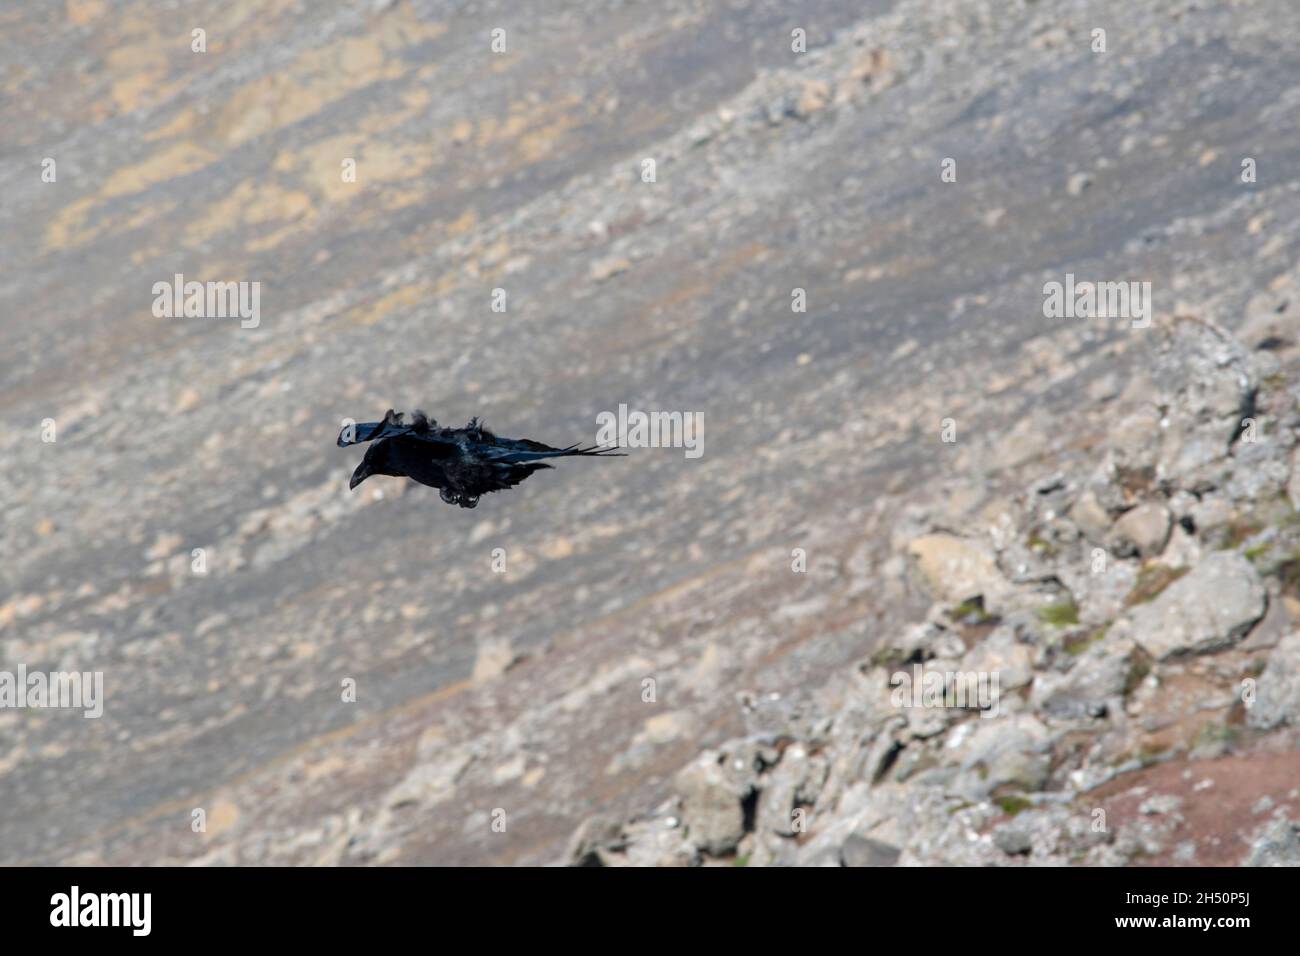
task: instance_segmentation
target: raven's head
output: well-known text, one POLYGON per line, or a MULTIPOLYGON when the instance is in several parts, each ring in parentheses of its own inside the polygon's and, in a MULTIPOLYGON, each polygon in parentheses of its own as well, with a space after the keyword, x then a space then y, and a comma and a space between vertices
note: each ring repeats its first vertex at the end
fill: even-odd
POLYGON ((362 460, 352 474, 349 485, 350 490, 354 489, 367 478, 373 475, 393 474, 388 468, 388 444, 387 440, 382 440, 369 446, 362 460))

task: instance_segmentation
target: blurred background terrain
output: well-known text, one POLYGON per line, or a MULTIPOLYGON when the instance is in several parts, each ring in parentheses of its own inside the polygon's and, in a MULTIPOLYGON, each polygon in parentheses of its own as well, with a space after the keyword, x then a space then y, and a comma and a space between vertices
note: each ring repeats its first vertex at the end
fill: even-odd
POLYGON ((560 858, 575 827, 596 812, 630 817, 671 797, 673 774, 700 751, 742 733, 746 707, 816 689, 930 607, 896 525, 909 508, 950 509, 953 532, 992 499, 1051 474, 1062 459, 1095 464, 1116 401, 1146 362, 1125 322, 1044 319, 1042 283, 1065 276, 1153 282, 1157 314, 1200 313, 1234 330, 1296 264, 1300 229, 1300 11, 1291 0, 1209 3, 1167 0, 810 0, 304 3, 75 0, 0 6, 0 668, 103 670, 107 701, 99 721, 60 711, 0 711, 0 863, 542 863, 560 858), (619 406, 702 412, 706 454, 636 448, 628 459, 569 462, 467 512, 445 506, 431 490, 384 478, 346 489, 357 455, 333 447, 341 422, 419 406, 447 425, 481 415, 494 430, 560 445, 594 438, 596 414, 619 406), (155 318, 152 285, 181 272, 188 280, 261 282, 260 327, 231 318, 155 318), (958 422, 956 444, 938 442, 942 419, 958 422), (1258 181, 1242 183, 1242 158, 1257 160, 1258 181), (807 572, 791 572, 793 548, 807 553, 807 572))

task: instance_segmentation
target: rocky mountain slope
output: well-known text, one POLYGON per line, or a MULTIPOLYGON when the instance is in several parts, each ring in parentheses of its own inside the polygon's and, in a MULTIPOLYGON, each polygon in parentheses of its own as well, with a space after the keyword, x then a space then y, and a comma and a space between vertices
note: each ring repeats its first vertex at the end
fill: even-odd
MULTIPOLYGON (((917 859, 995 852, 967 837, 1004 797, 1031 838, 1111 792, 1109 828, 1174 819, 1125 809, 1132 786, 1182 797, 1187 828, 1226 806, 1244 841, 1290 800, 1285 751, 1259 750, 1292 732, 1271 656, 1288 654, 1286 483, 1295 265, 1300 259, 1300 12, 1290 0, 1203 4, 1179 0, 767 0, 387 2, 71 0, 0 8, 0 666, 103 672, 102 718, 51 709, 0 709, 0 863, 515 864, 571 859, 825 860, 856 834, 917 859), (597 415, 620 406, 703 413, 705 455, 648 447, 625 459, 573 463, 466 513, 396 480, 346 489, 355 456, 333 446, 342 421, 411 408, 557 444, 594 439, 597 415), (879 681, 903 665, 966 660, 1005 664, 1002 716, 880 710, 879 681), (1240 351, 1216 338, 1168 346, 1257 383, 1258 443, 1226 433, 1243 391, 1219 375, 1172 379, 1156 362, 1157 327, 1190 315, 1242 334, 1240 351), (1066 278, 1152 282, 1155 325, 1043 315, 1044 284, 1066 278), (261 321, 154 315, 154 284, 174 278, 261 283, 261 321), (685 791, 677 827, 600 831, 566 856, 574 829, 599 813, 619 828, 685 791), (734 740, 756 741, 734 780, 680 769, 734 740), (910 840, 901 813, 927 799, 953 833, 910 840), (769 839, 789 804, 811 809, 807 836, 769 839), (1255 774, 1246 811, 1218 798, 1255 774), (1245 676, 1259 679, 1257 709, 1236 703, 1245 676)), ((1119 838, 1080 851, 1115 860, 1128 846, 1119 838)))
POLYGON ((1293 275, 1282 292, 1255 304, 1254 351, 1204 319, 1179 316, 1154 331, 1140 363, 1150 370, 1083 412, 1082 422, 1108 432, 1094 468, 1068 459, 1009 497, 976 482, 910 512, 894 529, 914 575, 934 601, 923 620, 888 637, 879 648, 818 691, 746 703, 746 734, 704 751, 675 775, 675 796, 652 812, 623 822, 593 817, 574 835, 568 859, 580 864, 995 865, 1300 865, 1300 454, 1300 360, 1295 323, 1276 324, 1292 308, 1293 275))

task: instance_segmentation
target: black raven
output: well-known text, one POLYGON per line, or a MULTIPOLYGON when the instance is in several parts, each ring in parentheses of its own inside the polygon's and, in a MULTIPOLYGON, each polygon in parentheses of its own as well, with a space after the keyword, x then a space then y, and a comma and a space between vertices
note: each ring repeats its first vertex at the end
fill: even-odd
POLYGON ((337 441, 339 448, 362 442, 372 442, 350 479, 351 490, 373 474, 408 478, 439 489, 442 501, 465 508, 476 508, 481 494, 511 488, 539 469, 551 468, 540 459, 569 456, 598 456, 619 455, 613 448, 599 446, 556 448, 533 440, 501 438, 486 430, 475 417, 463 428, 443 428, 417 410, 407 424, 404 414, 389 409, 381 422, 360 423, 343 428, 337 441))

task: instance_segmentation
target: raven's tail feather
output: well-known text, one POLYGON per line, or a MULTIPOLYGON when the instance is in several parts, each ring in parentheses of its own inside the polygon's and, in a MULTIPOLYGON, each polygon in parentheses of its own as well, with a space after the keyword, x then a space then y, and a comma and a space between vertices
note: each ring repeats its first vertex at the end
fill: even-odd
POLYGON ((585 448, 577 445, 561 449, 551 449, 544 451, 515 451, 492 457, 497 461, 511 463, 517 463, 537 460, 554 457, 581 456, 596 457, 625 457, 626 453, 618 452, 614 450, 617 446, 590 446, 585 448))
POLYGON ((608 445, 604 446, 596 445, 589 446, 585 448, 575 445, 563 450, 563 453, 568 455, 591 456, 605 456, 626 457, 628 454, 615 450, 621 446, 613 445, 608 445))

